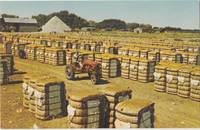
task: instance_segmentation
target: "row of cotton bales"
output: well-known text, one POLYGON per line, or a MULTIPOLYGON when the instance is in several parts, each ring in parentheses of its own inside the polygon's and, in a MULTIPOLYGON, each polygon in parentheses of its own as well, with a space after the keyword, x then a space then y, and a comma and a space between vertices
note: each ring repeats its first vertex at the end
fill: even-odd
POLYGON ((136 99, 132 96, 132 92, 129 88, 113 87, 109 86, 98 90, 93 88, 81 89, 74 88, 69 91, 65 90, 65 83, 61 80, 48 74, 40 73, 28 73, 24 78, 24 82, 22 86, 23 94, 23 106, 29 110, 37 119, 44 120, 52 120, 56 118, 62 117, 66 117, 66 121, 69 122, 69 127, 72 128, 154 128, 154 103, 150 101, 142 99, 136 99), (143 119, 145 116, 145 120, 143 119))
POLYGON ((72 33, 55 34, 55 33, 28 33, 2 33, 0 34, 0 38, 5 41, 16 41, 14 42, 21 41, 34 42, 35 42, 39 43, 41 39, 42 42, 46 42, 49 44, 56 41, 60 43, 61 44, 66 41, 75 42, 79 41, 82 43, 102 43, 106 45, 116 45, 116 43, 121 46, 128 45, 126 46, 141 47, 142 49, 146 49, 150 47, 157 47, 159 46, 165 48, 170 48, 177 51, 183 51, 195 53, 200 53, 200 51, 199 42, 194 40, 189 40, 183 39, 185 40, 179 40, 171 38, 164 38, 138 37, 124 37, 123 35, 119 35, 118 37, 105 36, 97 35, 85 34, 72 32, 72 33))
MULTIPOLYGON (((175 53, 177 52, 163 50, 159 52, 157 52, 154 50, 150 51, 146 50, 140 50, 140 48, 134 48, 130 49, 126 48, 119 50, 123 52, 118 55, 111 55, 116 51, 117 47, 110 47, 110 46, 106 49, 112 49, 106 53, 99 53, 102 57, 102 67, 105 69, 102 69, 102 76, 105 77, 116 77, 122 75, 126 75, 125 78, 134 77, 136 78, 134 79, 141 79, 138 81, 145 82, 153 81, 153 76, 152 74, 154 71, 155 62, 158 63, 161 61, 171 61, 180 63, 195 64, 199 64, 200 59, 199 55, 194 53, 190 54, 189 55, 186 51, 182 57, 181 53, 175 53), (121 60, 132 56, 140 59, 140 62, 134 66, 139 69, 131 69, 133 65, 129 65, 129 61, 123 61, 121 60), (124 67, 124 64, 127 64, 127 67, 124 67), (131 72, 135 72, 132 75, 131 72), (125 58, 120 58, 123 57, 125 58), (117 59, 112 59, 115 58, 117 59), (123 72, 126 71, 125 73, 123 72)), ((27 43, 27 41, 23 39, 21 39, 22 44, 18 42, 16 43, 11 43, 12 45, 12 51, 15 56, 17 56, 17 53, 28 59, 35 60, 37 60, 41 62, 50 64, 55 65, 63 65, 68 64, 68 60, 73 59, 73 55, 76 51, 80 52, 81 51, 86 51, 91 52, 87 55, 92 55, 93 52, 96 56, 98 52, 87 50, 83 50, 85 49, 80 47, 81 48, 72 49, 73 43, 68 49, 64 49, 60 47, 56 46, 51 46, 43 45, 41 41, 40 44, 38 44, 33 42, 31 43, 27 43), (70 58, 68 54, 71 53, 70 58)), ((77 45, 77 43, 74 44, 77 45)), ((86 44, 81 44, 84 45, 86 44)), ((101 49, 101 44, 100 47, 101 49)))
POLYGON ((11 53, 13 51, 14 54, 18 55, 18 50, 23 50, 25 45, 30 44, 43 45, 41 46, 49 47, 65 49, 77 49, 95 52, 96 53, 105 53, 114 54, 125 55, 134 56, 151 60, 156 60, 156 62, 162 61, 165 60, 173 61, 177 63, 181 63, 194 64, 199 65, 200 63, 200 48, 198 44, 185 44, 187 43, 182 44, 178 47, 174 45, 167 45, 161 42, 157 43, 153 43, 147 44, 138 42, 130 43, 123 43, 113 40, 109 41, 101 40, 101 38, 97 39, 89 39, 89 41, 86 37, 82 37, 78 35, 75 35, 76 37, 71 36, 46 34, 25 34, 14 37, 16 36, 9 35, 5 35, 3 38, 6 50, 11 53), (10 48, 14 48, 15 49, 10 50, 8 49, 10 48), (186 48, 188 47, 189 49, 186 48))
POLYGON ((160 64, 155 67, 154 79, 155 81, 155 90, 161 92, 165 92, 169 94, 177 95, 181 97, 188 98, 195 101, 200 101, 200 68, 197 66, 182 64, 175 63, 169 62, 161 62, 160 64))

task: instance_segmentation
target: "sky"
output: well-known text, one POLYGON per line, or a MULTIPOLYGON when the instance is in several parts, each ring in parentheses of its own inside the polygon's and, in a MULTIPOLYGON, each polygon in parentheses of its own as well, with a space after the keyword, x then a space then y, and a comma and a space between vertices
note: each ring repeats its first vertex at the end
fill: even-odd
POLYGON ((180 27, 184 29, 200 29, 200 8, 200 0, 139 0, 130 0, 126 1, 114 0, 110 1, 100 0, 96 1, 92 0, 88 0, 86 1, 0 1, 0 14, 5 13, 17 15, 21 17, 31 17, 32 15, 45 14, 49 14, 53 12, 58 12, 62 10, 67 10, 71 13, 74 13, 79 16, 88 20, 93 20, 99 22, 105 19, 109 19, 111 18, 124 20, 126 22, 132 22, 150 24, 154 26, 162 27, 169 26, 176 27, 180 27))

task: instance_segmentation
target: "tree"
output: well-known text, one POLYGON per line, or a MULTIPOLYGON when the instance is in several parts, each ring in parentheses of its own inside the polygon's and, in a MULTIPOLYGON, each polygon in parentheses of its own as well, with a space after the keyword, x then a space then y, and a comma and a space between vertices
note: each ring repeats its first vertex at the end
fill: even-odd
POLYGON ((38 26, 42 26, 43 25, 48 21, 47 16, 43 14, 39 14, 38 16, 32 16, 32 18, 35 18, 37 20, 38 24, 38 26))
POLYGON ((148 24, 141 24, 138 26, 144 29, 152 29, 152 25, 148 24))
POLYGON ((153 27, 154 31, 155 30, 161 29, 158 27, 153 27))
POLYGON ((164 28, 164 31, 181 31, 182 29, 181 28, 171 27, 168 26, 164 28))
POLYGON ((19 18, 19 16, 7 14, 2 14, 2 18, 19 18))
POLYGON ((95 27, 97 23, 95 21, 89 20, 88 22, 90 27, 95 27))
POLYGON ((117 29, 124 30, 126 29, 126 23, 124 21, 116 19, 105 19, 107 20, 103 20, 102 22, 97 23, 96 27, 100 29, 114 29, 119 30, 117 29))
POLYGON ((138 23, 128 23, 127 26, 128 30, 132 31, 136 28, 140 26, 139 25, 138 23))
POLYGON ((71 13, 71 15, 68 11, 64 10, 65 11, 55 12, 48 15, 40 14, 36 16, 31 16, 36 19, 40 27, 41 26, 43 25, 53 17, 56 16, 62 20, 62 21, 73 29, 76 28, 80 28, 85 26, 89 26, 89 23, 87 22, 88 21, 80 17, 75 14, 71 13))

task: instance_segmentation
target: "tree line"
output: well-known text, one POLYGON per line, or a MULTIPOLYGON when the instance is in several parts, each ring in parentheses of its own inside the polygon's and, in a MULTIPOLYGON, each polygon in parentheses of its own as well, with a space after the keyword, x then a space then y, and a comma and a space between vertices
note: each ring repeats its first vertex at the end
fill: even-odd
POLYGON ((73 29, 77 28, 86 27, 84 26, 89 26, 89 25, 88 21, 76 15, 77 14, 69 13, 69 12, 65 10, 66 11, 55 12, 48 15, 41 14, 34 16, 31 17, 34 18, 37 20, 39 26, 41 27, 43 25, 53 17, 55 16, 59 17, 62 21, 73 29))
POLYGON ((102 21, 97 23, 98 22, 93 21, 89 21, 76 15, 77 14, 69 13, 68 11, 64 10, 65 11, 55 12, 48 15, 42 14, 41 14, 33 16, 31 17, 34 18, 37 20, 38 24, 40 27, 46 23, 49 20, 53 17, 56 16, 58 17, 65 23, 73 29, 79 29, 83 27, 94 27, 98 29, 113 30, 132 30, 137 27, 148 28, 152 28, 152 26, 148 24, 140 24, 134 23, 128 24, 124 21, 117 19, 106 19, 102 21))
MULTIPOLYGON (((108 31, 111 30, 123 30, 134 31, 135 28, 141 28, 145 30, 151 30, 147 32, 153 32, 157 30, 161 31, 159 32, 172 31, 176 31, 178 32, 183 31, 187 31, 189 30, 182 30, 181 28, 169 27, 161 27, 163 28, 157 27, 151 27, 153 26, 149 24, 131 23, 126 23, 126 22, 119 19, 106 19, 100 22, 90 21, 87 20, 76 15, 77 14, 70 13, 66 10, 65 10, 58 12, 54 12, 50 14, 47 15, 43 14, 39 14, 31 17, 36 19, 38 23, 39 28, 40 27, 42 26, 53 17, 56 16, 58 17, 66 24, 71 28, 74 29, 79 29, 83 27, 94 27, 97 29, 103 29, 108 31)), ((14 18, 18 18, 19 16, 7 14, 2 14, 2 17, 14 18)), ((195 30, 191 30, 189 31, 194 31, 195 30)))
MULTIPOLYGON (((40 14, 32 16, 32 18, 34 18, 37 20, 39 28, 40 27, 42 26, 53 17, 55 16, 59 17, 62 21, 73 29, 79 28, 77 29, 79 29, 83 27, 94 27, 98 29, 113 30, 132 30, 137 27, 150 28, 152 28, 152 26, 148 24, 147 25, 143 24, 133 23, 127 23, 124 21, 117 19, 106 19, 102 21, 97 23, 98 22, 93 21, 89 21, 76 15, 77 14, 70 13, 66 10, 62 10, 64 11, 56 12, 47 15, 43 14, 40 14)), ((19 16, 7 14, 2 14, 2 17, 11 18, 18 18, 19 16)))

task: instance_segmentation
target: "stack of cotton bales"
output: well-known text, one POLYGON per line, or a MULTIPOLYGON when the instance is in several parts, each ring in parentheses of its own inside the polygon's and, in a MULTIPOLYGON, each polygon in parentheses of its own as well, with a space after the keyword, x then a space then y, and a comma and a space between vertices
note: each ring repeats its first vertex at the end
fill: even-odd
POLYGON ((118 128, 153 128, 154 126, 154 103, 151 102, 146 100, 136 99, 129 99, 131 100, 126 100, 122 102, 121 102, 117 105, 115 109, 116 109, 116 114, 115 127, 118 128))
POLYGON ((132 90, 128 89, 130 88, 115 87, 111 87, 109 86, 102 90, 103 94, 105 94, 106 97, 108 101, 109 107, 109 112, 108 116, 109 122, 108 120, 109 124, 109 128, 115 128, 114 123, 114 122, 116 118, 115 111, 116 113, 115 109, 116 105, 121 102, 126 100, 131 99, 132 95, 131 96, 132 90))
POLYGON ((73 91, 69 92, 68 98, 69 104, 67 108, 68 113, 68 117, 70 124, 70 128, 104 128, 106 125, 106 119, 105 119, 107 111, 108 111, 107 108, 108 107, 105 96, 103 94, 99 94, 99 91, 91 89, 82 89, 76 90, 74 89, 73 91))

